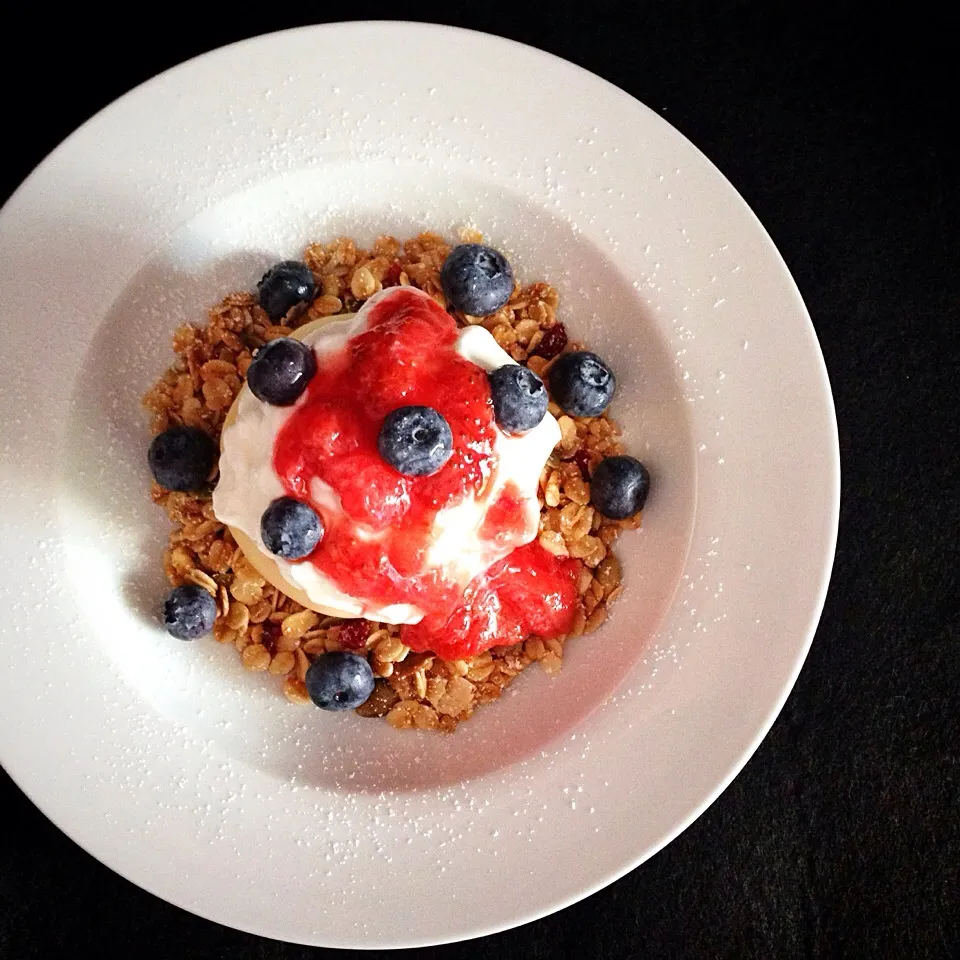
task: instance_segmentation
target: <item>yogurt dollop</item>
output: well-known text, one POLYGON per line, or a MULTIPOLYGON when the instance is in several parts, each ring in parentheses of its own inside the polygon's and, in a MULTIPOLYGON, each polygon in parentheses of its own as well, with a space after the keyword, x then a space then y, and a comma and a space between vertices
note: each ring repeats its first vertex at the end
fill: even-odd
MULTIPOLYGON (((284 582, 276 584, 321 613, 401 624, 418 624, 426 617, 441 626, 468 597, 477 602, 478 579, 536 537, 539 523, 538 480, 547 458, 561 436, 557 422, 550 413, 531 431, 514 437, 501 431, 495 422, 485 373, 514 362, 486 330, 478 326, 457 330, 453 319, 426 294, 411 287, 390 288, 367 300, 357 315, 303 328, 296 335, 314 350, 319 370, 308 388, 292 407, 263 404, 244 385, 221 439, 220 478, 212 499, 216 516, 246 539, 238 538, 262 572, 268 565, 284 582), (376 433, 384 415, 397 407, 417 403, 433 406, 445 416, 454 431, 454 456, 437 474, 426 478, 404 478, 376 455, 376 433), (268 553, 260 537, 260 516, 273 500, 289 494, 310 503, 323 519, 327 536, 306 560, 289 563, 268 553)), ((486 630, 496 632, 500 618, 486 610, 486 630)), ((531 556, 533 566, 550 568, 541 556, 531 556)), ((536 588, 551 593, 544 574, 536 588)))

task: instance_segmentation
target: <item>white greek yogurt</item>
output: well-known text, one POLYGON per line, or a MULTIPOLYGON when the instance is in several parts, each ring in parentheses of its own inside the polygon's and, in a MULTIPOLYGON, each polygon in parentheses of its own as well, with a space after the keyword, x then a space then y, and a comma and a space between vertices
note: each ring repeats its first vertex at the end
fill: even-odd
MULTIPOLYGON (((235 404, 236 419, 222 432, 219 481, 212 497, 216 518, 248 537, 284 582, 304 593, 311 606, 334 616, 359 617, 390 623, 418 623, 425 612, 411 604, 380 605, 368 598, 347 594, 310 561, 290 563, 267 552, 260 536, 260 516, 272 501, 286 493, 271 464, 276 436, 303 398, 291 407, 279 407, 260 402, 245 384, 235 404)), ((541 423, 526 434, 511 437, 495 427, 494 451, 498 465, 481 493, 436 513, 425 569, 439 568, 444 578, 465 587, 474 577, 537 535, 539 520, 538 483, 545 461, 562 435, 556 419, 548 412, 541 423), (522 499, 525 527, 521 541, 504 546, 479 537, 479 532, 489 509, 508 482, 514 484, 522 499)), ((365 330, 370 309, 405 287, 387 289, 369 299, 356 315, 307 330, 300 338, 313 349, 318 359, 343 349, 351 337, 365 330)), ((461 330, 454 347, 460 355, 489 371, 514 362, 487 330, 475 325, 461 330)), ((345 516, 338 494, 322 480, 314 479, 309 493, 324 517, 345 516)), ((351 521, 358 539, 375 540, 383 535, 365 525, 351 521)))

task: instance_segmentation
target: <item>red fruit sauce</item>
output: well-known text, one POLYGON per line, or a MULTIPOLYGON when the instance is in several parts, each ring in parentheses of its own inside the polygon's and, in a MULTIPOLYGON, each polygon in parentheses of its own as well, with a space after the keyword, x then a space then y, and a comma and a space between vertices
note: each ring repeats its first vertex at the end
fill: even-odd
MULTIPOLYGON (((520 547, 464 587, 444 578, 441 570, 425 567, 436 511, 481 494, 497 467, 493 409, 485 370, 456 353, 457 325, 431 298, 405 288, 398 288, 371 307, 365 328, 338 352, 319 358, 317 373, 275 440, 273 466, 288 494, 311 504, 325 520, 325 538, 307 559, 347 593, 381 604, 410 603, 427 612, 421 624, 403 627, 403 641, 416 651, 431 650, 445 658, 460 659, 496 645, 515 643, 530 634, 550 636, 568 631, 575 601, 574 562, 556 559, 536 542, 520 547), (453 455, 439 471, 427 477, 405 477, 387 464, 377 452, 377 437, 386 413, 410 404, 431 405, 447 419, 453 436, 453 455), (309 497, 313 478, 324 480, 340 497, 345 515, 332 515, 309 497), (379 533, 375 541, 358 537, 357 524, 379 533)), ((501 548, 517 540, 525 528, 520 491, 508 483, 485 517, 478 536, 501 548)))
POLYGON ((469 583, 461 601, 451 613, 428 613, 419 624, 405 626, 402 630, 403 641, 415 651, 431 650, 445 660, 465 659, 494 646, 518 643, 532 634, 550 637, 567 632, 571 625, 576 598, 575 561, 558 558, 534 541, 517 549, 469 583))

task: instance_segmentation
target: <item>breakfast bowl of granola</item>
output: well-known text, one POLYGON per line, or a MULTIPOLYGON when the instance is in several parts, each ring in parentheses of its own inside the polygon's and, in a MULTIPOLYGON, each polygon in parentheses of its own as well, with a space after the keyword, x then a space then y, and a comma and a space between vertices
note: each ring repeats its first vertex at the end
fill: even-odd
POLYGON ((341 947, 408 946, 469 937, 518 924, 584 896, 649 857, 696 816, 735 775, 773 720, 799 669, 821 606, 836 531, 837 444, 828 384, 808 316, 770 240, 731 187, 686 140, 632 99, 564 62, 492 37, 409 24, 348 24, 276 34, 212 53, 158 77, 105 110, 53 153, 0 213, 1 306, 16 362, 2 386, 7 643, 17 651, 4 683, 0 761, 46 815, 106 864, 162 897, 219 922, 288 940, 341 947), (538 90, 563 88, 596 107, 542 123, 538 90), (368 905, 401 887, 413 891, 387 927, 371 918, 368 905), (487 115, 491 90, 513 99, 510 117, 487 115), (518 87, 495 66, 507 54, 528 82, 518 87), (282 892, 295 886, 319 906, 307 915, 282 892), (475 65, 471 78, 451 82, 464 55, 475 65))

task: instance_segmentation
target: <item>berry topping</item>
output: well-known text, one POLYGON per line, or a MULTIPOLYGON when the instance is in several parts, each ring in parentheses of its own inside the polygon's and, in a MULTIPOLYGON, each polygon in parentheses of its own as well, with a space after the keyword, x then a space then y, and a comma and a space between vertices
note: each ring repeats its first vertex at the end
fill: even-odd
POLYGON ((293 338, 282 337, 269 342, 259 349, 248 370, 247 381, 252 392, 261 401, 277 406, 287 406, 293 404, 303 392, 316 372, 317 367, 315 355, 312 348, 293 338))
POLYGON ((440 278, 444 293, 454 308, 475 316, 486 316, 494 313, 507 303, 514 290, 514 275, 509 263, 498 251, 481 244, 471 243, 456 246, 447 257, 441 269, 440 278))
MULTIPOLYGON (((576 602, 576 561, 553 557, 537 541, 521 546, 533 504, 515 484, 505 481, 491 501, 484 496, 501 463, 495 452, 498 432, 487 371, 458 353, 456 321, 431 298, 412 288, 398 287, 367 307, 367 326, 336 353, 325 355, 301 400, 291 410, 275 440, 272 465, 287 497, 309 502, 317 480, 330 487, 340 499, 343 516, 324 515, 326 530, 322 541, 306 560, 347 594, 381 605, 412 604, 428 614, 420 624, 400 630, 402 641, 416 651, 431 650, 461 658, 496 645, 517 642, 531 635, 555 636, 569 631, 576 602), (430 556, 436 537, 436 511, 453 508, 473 497, 486 499, 486 512, 474 534, 491 555, 516 545, 508 560, 474 577, 468 586, 447 574, 430 556), (411 447, 421 461, 419 445, 428 435, 414 437, 404 415, 411 406, 448 426, 452 454, 429 476, 399 473, 394 461, 406 462, 411 447)), ((362 619, 343 626, 339 633, 340 647, 362 653, 372 628, 362 619)))
POLYGON ((615 389, 616 382, 613 372, 597 355, 583 350, 562 355, 553 365, 549 372, 550 389, 554 400, 568 415, 583 417, 600 415, 610 403, 615 389))
POLYGON ((511 434, 522 434, 536 427, 543 419, 547 411, 548 395, 542 380, 531 370, 518 364, 507 364, 488 374, 496 422, 504 432, 511 434))
POLYGON ((370 666, 366 658, 350 652, 333 652, 318 656, 306 671, 305 682, 308 694, 315 705, 325 710, 340 711, 356 708, 366 701, 374 690, 375 680, 370 666))
POLYGON ((603 516, 617 520, 625 519, 632 516, 642 509, 649 493, 650 483, 649 473, 641 462, 630 456, 615 456, 603 459, 594 470, 591 482, 591 503, 603 516))
POLYGON ((483 574, 475 578, 460 595, 459 602, 450 614, 430 612, 419 623, 401 627, 401 640, 415 652, 429 650, 446 660, 467 659, 495 645, 506 646, 521 642, 532 633, 545 638, 567 633, 571 629, 577 597, 577 564, 575 560, 555 556, 534 541, 518 548, 483 574))
POLYGON ((287 560, 297 560, 308 556, 320 542, 324 534, 324 525, 317 513, 307 504, 290 497, 282 497, 273 501, 261 517, 261 538, 266 548, 273 554, 287 560))
POLYGON ((211 437, 199 428, 178 426, 170 428, 154 438, 148 450, 148 462, 156 482, 170 491, 194 491, 200 489, 208 482, 217 459, 217 448, 211 437))
POLYGON ((565 327, 560 321, 545 329, 541 339, 532 353, 548 360, 552 359, 561 353, 567 344, 568 338, 565 327))
POLYGON ((257 285, 260 305, 272 321, 276 321, 284 317, 291 308, 297 304, 311 301, 316 294, 316 285, 312 272, 306 264, 298 261, 282 261, 268 270, 257 285))
POLYGON ((172 590, 163 606, 164 625, 171 635, 182 640, 193 640, 208 633, 212 630, 217 614, 216 600, 203 588, 193 584, 186 584, 172 590))
POLYGON ((377 444, 380 455, 392 467, 405 476, 428 476, 439 470, 451 458, 453 441, 451 429, 445 418, 435 408, 424 406, 405 406, 397 409, 388 414, 379 433, 377 444))

